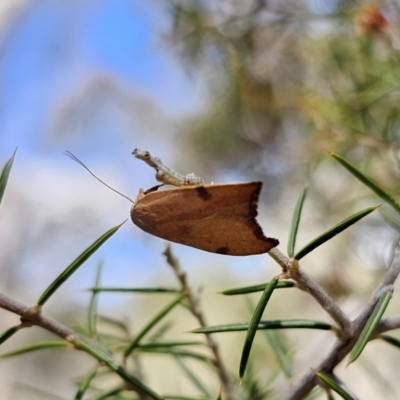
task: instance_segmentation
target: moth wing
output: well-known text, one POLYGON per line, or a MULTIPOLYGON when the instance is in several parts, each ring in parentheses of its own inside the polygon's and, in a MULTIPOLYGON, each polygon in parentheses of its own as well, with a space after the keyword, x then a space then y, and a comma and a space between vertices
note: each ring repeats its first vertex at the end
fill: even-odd
POLYGON ((140 228, 149 233, 164 239, 214 253, 233 255, 248 255, 259 254, 267 252, 280 243, 276 239, 265 237, 261 228, 256 220, 258 199, 262 186, 262 182, 249 182, 251 183, 200 186, 192 187, 182 187, 150 193, 141 198, 132 209, 131 214, 132 221, 140 228))

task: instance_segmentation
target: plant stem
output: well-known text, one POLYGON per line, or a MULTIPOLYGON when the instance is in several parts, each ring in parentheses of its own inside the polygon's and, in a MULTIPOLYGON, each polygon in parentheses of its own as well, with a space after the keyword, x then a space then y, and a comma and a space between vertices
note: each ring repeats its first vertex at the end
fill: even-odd
MULTIPOLYGON (((172 253, 171 246, 167 244, 164 254, 168 263, 172 268, 182 287, 182 291, 186 291, 191 311, 198 321, 201 327, 207 326, 206 320, 200 304, 200 295, 192 290, 188 284, 186 272, 181 267, 179 261, 172 253)), ((210 334, 205 334, 207 343, 213 354, 215 366, 218 372, 227 400, 234 400, 234 389, 228 373, 221 357, 218 344, 214 338, 214 336, 210 334)))

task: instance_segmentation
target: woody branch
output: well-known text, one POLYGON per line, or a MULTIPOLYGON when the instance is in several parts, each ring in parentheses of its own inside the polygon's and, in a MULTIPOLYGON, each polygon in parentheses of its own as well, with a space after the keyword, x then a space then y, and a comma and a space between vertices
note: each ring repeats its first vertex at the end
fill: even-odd
MULTIPOLYGON (((283 270, 285 275, 296 281, 300 289, 306 291, 313 296, 316 300, 325 310, 339 325, 341 329, 336 342, 334 346, 328 355, 314 370, 328 374, 332 374, 335 368, 345 357, 352 349, 381 296, 387 291, 392 291, 394 283, 397 279, 400 272, 400 241, 396 247, 391 264, 385 276, 371 296, 367 304, 356 319, 352 322, 348 318, 334 301, 320 286, 304 273, 300 268, 291 268, 290 262, 284 266, 283 270)), ((317 384, 317 379, 313 371, 309 371, 287 395, 286 400, 297 400, 305 397, 317 384)), ((375 336, 389 330, 399 328, 400 326, 400 316, 395 316, 381 321, 376 331, 375 336)), ((274 249, 273 259, 280 259, 279 263, 282 267, 282 262, 287 261, 287 257, 282 255, 277 249, 274 249)))

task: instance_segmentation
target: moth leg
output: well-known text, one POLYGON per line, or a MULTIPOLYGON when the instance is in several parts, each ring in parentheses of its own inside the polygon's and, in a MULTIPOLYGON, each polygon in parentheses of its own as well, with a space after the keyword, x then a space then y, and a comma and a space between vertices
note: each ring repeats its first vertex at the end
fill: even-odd
POLYGON ((204 183, 203 179, 198 177, 193 174, 189 174, 184 176, 169 168, 162 163, 161 159, 157 157, 153 157, 148 151, 144 151, 139 149, 135 149, 132 153, 135 157, 143 161, 156 170, 156 179, 164 184, 168 184, 176 186, 193 185, 203 185, 204 183))
POLYGON ((162 185, 157 185, 143 192, 144 195, 146 195, 151 192, 157 191, 160 187, 164 186, 166 184, 160 184, 162 185))

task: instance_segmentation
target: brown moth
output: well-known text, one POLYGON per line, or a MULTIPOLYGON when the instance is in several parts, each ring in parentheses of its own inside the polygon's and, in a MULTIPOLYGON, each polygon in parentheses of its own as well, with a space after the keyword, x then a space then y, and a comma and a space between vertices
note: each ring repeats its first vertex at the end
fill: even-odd
POLYGON ((262 186, 262 182, 248 182, 248 183, 205 185, 202 179, 193 174, 184 176, 172 170, 164 165, 159 158, 153 156, 147 151, 136 149, 132 152, 135 157, 144 161, 150 166, 156 170, 156 179, 162 184, 146 191, 141 190, 135 201, 111 187, 99 178, 84 164, 70 152, 64 153, 78 163, 104 185, 133 203, 131 210, 131 218, 134 224, 146 232, 163 239, 214 253, 237 256, 254 255, 268 252, 279 244, 279 240, 264 236, 262 229, 256 221, 258 200, 262 186), (157 191, 158 188, 166 184, 175 185, 172 189, 157 191))
POLYGON ((252 255, 266 253, 279 244, 278 240, 264 236, 262 229, 256 221, 258 199, 262 186, 262 182, 251 182, 247 183, 192 186, 183 186, 159 191, 141 192, 131 210, 131 218, 134 224, 146 232, 163 239, 214 253, 238 256, 252 255))

